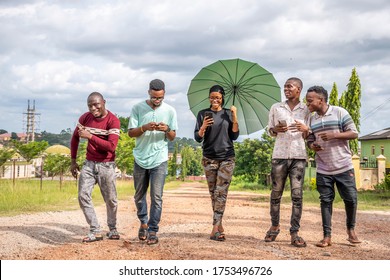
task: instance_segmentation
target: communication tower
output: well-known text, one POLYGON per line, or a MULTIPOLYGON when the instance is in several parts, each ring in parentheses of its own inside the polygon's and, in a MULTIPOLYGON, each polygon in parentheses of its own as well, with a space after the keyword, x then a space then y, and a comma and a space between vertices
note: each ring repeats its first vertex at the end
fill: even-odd
POLYGON ((27 136, 26 138, 26 142, 34 142, 35 140, 35 133, 39 131, 39 127, 40 121, 39 122, 40 114, 35 111, 35 100, 33 100, 33 104, 34 105, 30 106, 30 100, 28 100, 28 103, 27 112, 23 113, 24 115, 23 122, 24 120, 24 129, 27 136))

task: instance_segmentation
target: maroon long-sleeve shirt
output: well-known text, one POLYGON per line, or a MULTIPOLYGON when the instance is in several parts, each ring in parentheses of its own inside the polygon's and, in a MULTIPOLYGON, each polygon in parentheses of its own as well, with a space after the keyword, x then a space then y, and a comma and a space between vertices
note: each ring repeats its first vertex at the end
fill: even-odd
POLYGON ((71 158, 76 159, 80 138, 78 132, 80 128, 86 129, 92 134, 92 138, 88 140, 86 159, 93 161, 102 162, 115 161, 115 150, 119 139, 120 125, 120 120, 108 110, 108 114, 103 118, 95 118, 89 111, 81 116, 72 136, 71 141, 71 158))

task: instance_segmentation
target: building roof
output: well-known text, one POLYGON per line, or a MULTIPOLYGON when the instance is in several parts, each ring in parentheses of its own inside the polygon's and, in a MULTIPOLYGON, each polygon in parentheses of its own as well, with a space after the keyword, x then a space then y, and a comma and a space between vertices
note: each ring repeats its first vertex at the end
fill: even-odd
MULTIPOLYGON (((4 134, 0 134, 0 140, 9 139, 12 137, 12 133, 2 133, 4 134)), ((25 133, 16 133, 17 137, 22 138, 24 138, 28 135, 25 133)))
POLYGON ((390 139, 390 127, 388 128, 386 128, 361 137, 358 139, 359 141, 363 140, 373 140, 386 139, 390 139))

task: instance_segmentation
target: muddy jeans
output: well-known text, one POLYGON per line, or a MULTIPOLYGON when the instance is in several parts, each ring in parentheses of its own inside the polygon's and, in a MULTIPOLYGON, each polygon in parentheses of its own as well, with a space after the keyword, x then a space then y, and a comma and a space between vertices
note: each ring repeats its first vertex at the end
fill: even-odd
POLYGON ((215 160, 203 157, 202 162, 209 189, 209 191, 212 203, 213 215, 213 225, 219 225, 221 224, 226 204, 228 191, 231 181, 235 165, 235 158, 233 157, 226 160, 215 160))
POLYGON ((110 230, 115 229, 116 228, 117 214, 117 198, 116 185, 115 162, 97 162, 86 160, 83 165, 79 178, 78 195, 79 204, 83 212, 87 222, 90 226, 90 232, 95 233, 100 233, 100 227, 94 208, 92 201, 92 192, 95 184, 98 183, 102 195, 106 204, 107 216, 107 223, 110 230))
POLYGON ((306 160, 302 159, 272 159, 272 166, 271 174, 272 182, 272 187, 270 205, 270 211, 272 226, 278 226, 280 221, 280 204, 284 189, 287 176, 289 176, 290 182, 292 206, 292 210, 290 222, 290 233, 295 233, 299 231, 302 212, 302 191, 303 187, 306 163, 306 160))
POLYGON ((317 173, 316 178, 317 189, 320 194, 321 209, 324 237, 331 236, 331 224, 333 204, 335 196, 335 190, 334 185, 336 184, 339 193, 345 204, 346 220, 346 225, 347 229, 354 229, 356 221, 357 201, 357 192, 355 180, 354 170, 352 169, 336 175, 328 175, 317 173))

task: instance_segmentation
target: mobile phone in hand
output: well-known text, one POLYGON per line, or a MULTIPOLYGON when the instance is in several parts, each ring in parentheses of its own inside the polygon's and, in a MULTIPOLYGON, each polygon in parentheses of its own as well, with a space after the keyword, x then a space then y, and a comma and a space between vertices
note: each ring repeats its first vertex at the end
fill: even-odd
POLYGON ((204 116, 205 118, 208 117, 208 119, 213 119, 213 115, 212 112, 205 112, 204 116))
POLYGON ((282 126, 287 126, 287 124, 286 120, 279 120, 279 124, 282 126))
POLYGON ((321 149, 323 149, 322 146, 316 143, 314 143, 313 142, 312 147, 319 149, 323 150, 321 149))

